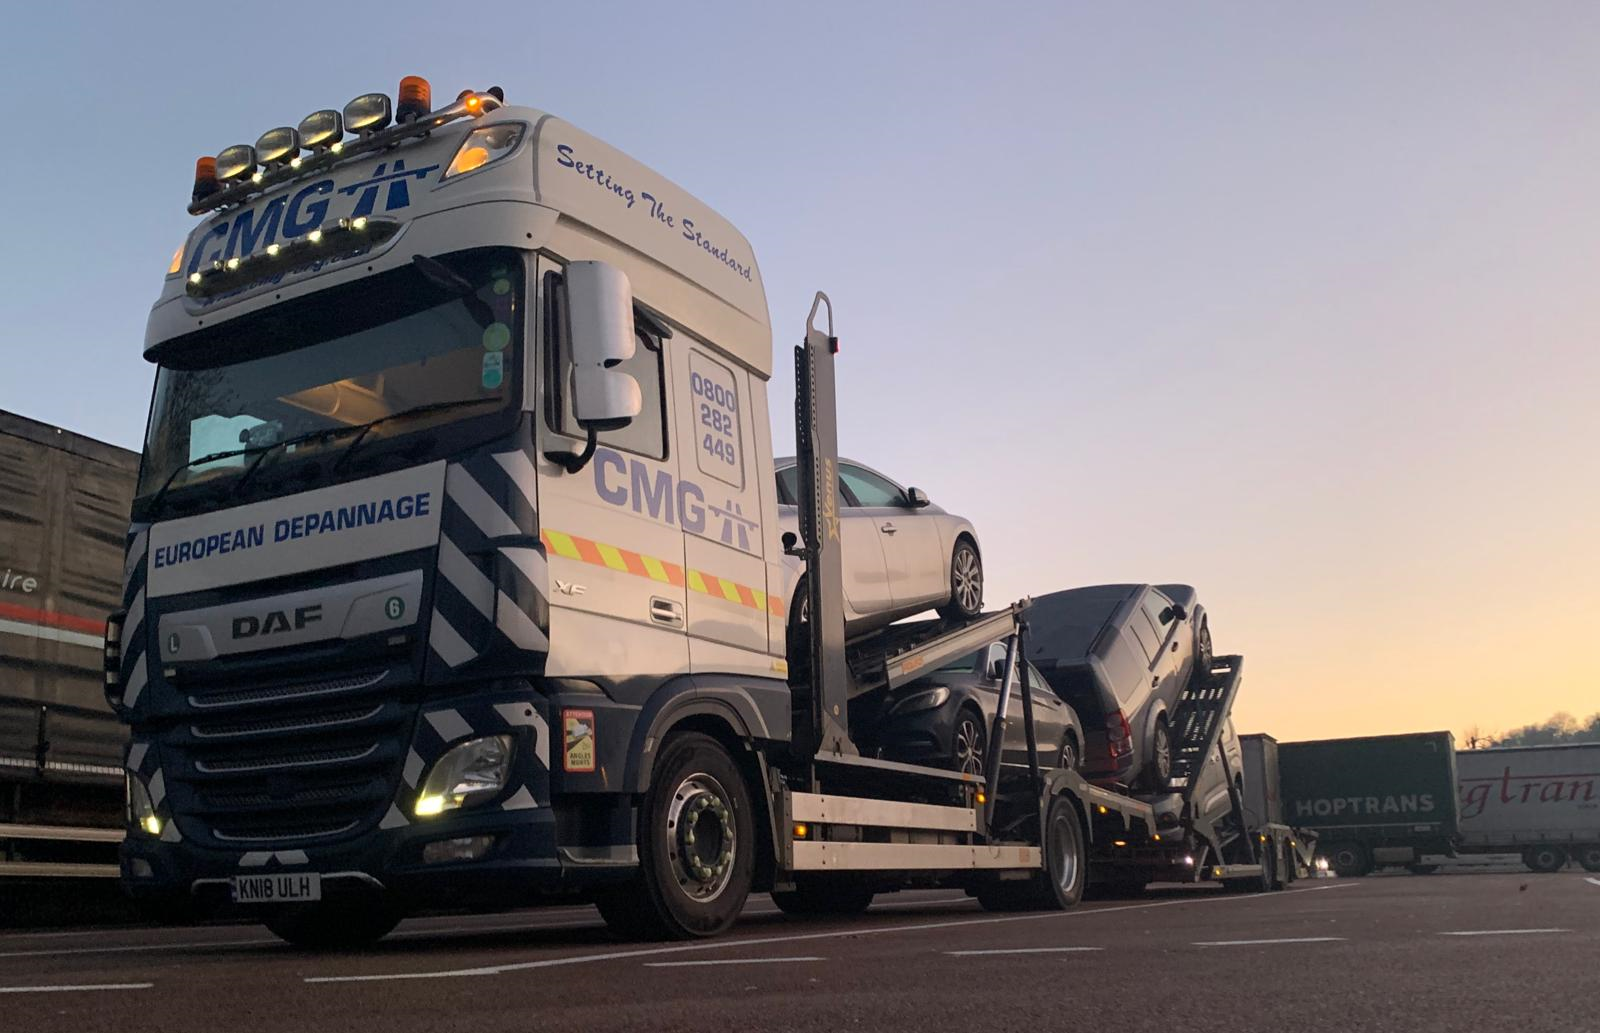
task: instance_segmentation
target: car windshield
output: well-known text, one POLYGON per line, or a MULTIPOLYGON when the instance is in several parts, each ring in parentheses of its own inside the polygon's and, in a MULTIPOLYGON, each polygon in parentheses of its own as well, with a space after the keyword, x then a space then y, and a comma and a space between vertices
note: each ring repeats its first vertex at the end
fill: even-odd
POLYGON ((195 334, 164 350, 157 377, 138 492, 144 498, 163 489, 236 479, 259 459, 280 462, 349 448, 358 436, 363 455, 381 452, 385 441, 445 423, 504 411, 513 402, 520 382, 521 262, 516 251, 483 249, 446 256, 430 266, 433 276, 411 266, 264 310, 195 334), (431 406, 427 412, 405 417, 408 411, 431 406), (226 452, 239 455, 197 462, 226 452))

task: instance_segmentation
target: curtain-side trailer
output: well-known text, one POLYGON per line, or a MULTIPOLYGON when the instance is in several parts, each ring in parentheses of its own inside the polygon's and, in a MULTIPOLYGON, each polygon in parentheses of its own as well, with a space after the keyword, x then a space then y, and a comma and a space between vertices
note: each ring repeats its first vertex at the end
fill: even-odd
POLYGON ((120 604, 125 529, 138 466, 138 454, 11 413, 0 412, 0 877, 117 876, 116 845, 123 838, 123 754, 127 733, 108 706, 103 691, 103 643, 106 614, 120 604))

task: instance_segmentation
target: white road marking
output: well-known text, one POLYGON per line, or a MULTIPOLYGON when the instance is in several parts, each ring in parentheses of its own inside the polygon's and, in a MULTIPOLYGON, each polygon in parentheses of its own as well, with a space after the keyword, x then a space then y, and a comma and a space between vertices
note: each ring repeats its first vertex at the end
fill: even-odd
MULTIPOLYGON (((469 916, 433 916, 413 925, 410 921, 398 931, 389 935, 388 940, 405 940, 440 936, 581 929, 599 926, 599 918, 591 906, 540 909, 528 916, 529 921, 496 925, 466 924, 444 925, 425 925, 420 923, 454 919, 458 921, 469 916), (542 920, 586 913, 592 916, 588 921, 551 922, 542 920)), ((53 957, 170 950, 177 951, 213 948, 224 949, 277 945, 282 942, 275 938, 252 937, 244 939, 195 940, 91 947, 42 947, 38 949, 20 949, 0 952, 0 958, 53 957)), ((874 906, 874 908, 941 906, 971 902, 971 898, 961 897, 922 901, 894 901, 874 906)), ((750 917, 762 917, 782 914, 778 908, 748 908, 743 914, 750 917)), ((42 937, 93 935, 105 936, 109 930, 102 929, 94 932, 30 934, 42 937)), ((477 919, 490 920, 504 915, 471 916, 477 919)), ((254 928, 235 932, 254 932, 254 928)), ((135 933, 142 930, 126 930, 135 933)))
POLYGON ((1091 952, 1100 951, 1105 948, 1094 946, 1059 946, 1052 947, 965 950, 959 951, 945 951, 946 955, 959 957, 976 956, 1033 954, 1073 952, 1091 952))
POLYGON ((1600 879, 1595 878, 1591 877, 1587 877, 1585 881, 1600 887, 1600 879))
POLYGON ((1213 947, 1219 946, 1254 945, 1332 942, 1345 941, 1345 937, 1301 937, 1295 938, 1250 939, 1223 941, 1195 941, 1192 945, 1213 947))
POLYGON ((796 956, 794 957, 762 958, 713 959, 665 962, 646 962, 643 966, 654 968, 669 968, 707 966, 773 964, 823 961, 827 959, 816 956, 796 956))
POLYGON ((479 967, 375 974, 302 977, 305 983, 350 983, 484 976, 586 964, 614 960, 786 943, 915 932, 952 928, 1092 916, 1126 911, 1151 909, 1189 904, 1232 903, 1285 899, 1294 893, 1353 887, 1359 884, 1352 882, 1291 892, 1287 894, 1235 896, 1212 895, 1104 908, 991 917, 983 917, 872 928, 851 927, 826 932, 711 941, 662 947, 620 950, 479 967))
POLYGON ((110 991, 151 989, 154 983, 140 983, 74 985, 51 985, 16 987, 0 987, 0 994, 23 993, 45 993, 87 991, 110 991))
POLYGON ((1516 929, 1457 931, 1442 932, 1437 935, 1450 936, 1480 936, 1567 933, 1573 930, 1562 928, 1528 928, 1526 929, 1516 929))

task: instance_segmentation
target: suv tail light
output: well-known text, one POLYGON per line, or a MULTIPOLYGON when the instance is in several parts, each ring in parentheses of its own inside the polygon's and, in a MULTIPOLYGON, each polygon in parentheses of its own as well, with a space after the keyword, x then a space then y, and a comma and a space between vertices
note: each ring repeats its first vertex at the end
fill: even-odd
POLYGON ((1108 714, 1106 719, 1107 749, 1110 759, 1114 762, 1130 755, 1133 751, 1132 731, 1124 712, 1119 709, 1108 714))

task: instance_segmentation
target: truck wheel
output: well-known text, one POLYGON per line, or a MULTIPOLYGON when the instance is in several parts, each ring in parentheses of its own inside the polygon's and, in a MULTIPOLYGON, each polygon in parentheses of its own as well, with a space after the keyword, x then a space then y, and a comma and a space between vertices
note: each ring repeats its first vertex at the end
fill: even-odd
POLYGON ((263 924, 276 936, 297 947, 310 950, 332 950, 360 948, 376 942, 392 930, 403 917, 399 909, 381 901, 369 900, 358 904, 325 902, 300 905, 286 905, 269 911, 263 918, 263 924))
POLYGON ((1057 797, 1052 803, 1046 819, 1042 844, 1044 869, 1025 880, 990 881, 979 884, 972 893, 986 911, 1042 911, 1065 910, 1077 905, 1084 896, 1087 867, 1086 847, 1077 811, 1064 797, 1057 797))
POLYGON ((797 916, 844 916, 864 913, 870 906, 876 893, 873 888, 854 879, 822 876, 811 873, 797 873, 795 880, 795 888, 787 891, 774 891, 770 894, 778 907, 787 914, 797 916))
POLYGON ((1586 870, 1590 872, 1600 872, 1600 844, 1591 844, 1578 847, 1577 851, 1579 864, 1586 870))
POLYGON ((1537 844, 1526 848, 1523 857, 1525 865, 1536 873, 1556 873, 1567 864, 1567 854, 1561 847, 1551 844, 1537 844))
POLYGON ((630 883, 601 895, 595 902, 612 931, 627 938, 686 939, 716 935, 730 927, 741 912, 753 882, 755 842, 750 796, 743 775, 722 745, 705 734, 686 732, 670 736, 662 747, 639 818, 640 871, 630 883))
POLYGON ((956 544, 952 554, 951 565, 950 594, 948 602, 937 610, 942 618, 953 621, 971 620, 981 614, 983 599, 983 573, 981 560, 974 545, 963 537, 956 544))
POLYGON ((1326 850, 1330 866, 1337 875, 1343 878, 1363 877, 1371 872, 1371 861, 1365 848, 1358 842, 1335 843, 1326 850))

